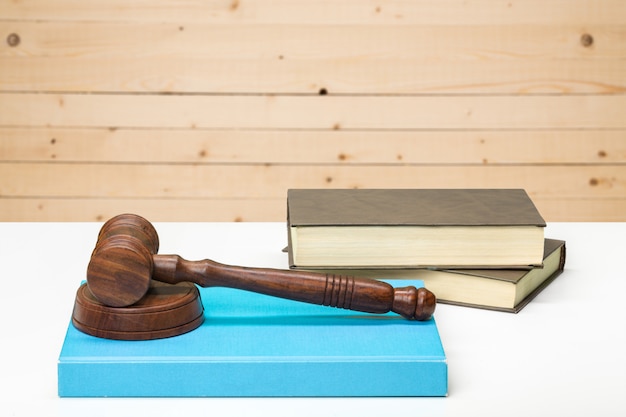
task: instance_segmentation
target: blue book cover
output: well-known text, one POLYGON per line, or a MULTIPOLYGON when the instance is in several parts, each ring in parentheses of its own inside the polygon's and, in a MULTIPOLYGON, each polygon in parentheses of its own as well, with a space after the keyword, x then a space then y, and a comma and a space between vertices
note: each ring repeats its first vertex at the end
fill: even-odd
MULTIPOLYGON (((395 314, 375 315, 328 307, 313 305, 227 288, 201 288, 200 293, 204 309, 205 321, 199 328, 183 335, 164 339, 144 341, 125 341, 102 339, 82 333, 70 323, 58 362, 58 394, 62 397, 208 397, 369 396, 447 396, 447 361, 434 318, 425 322, 409 321, 395 314)), ((422 286, 422 282, 402 280, 398 286, 422 286)))

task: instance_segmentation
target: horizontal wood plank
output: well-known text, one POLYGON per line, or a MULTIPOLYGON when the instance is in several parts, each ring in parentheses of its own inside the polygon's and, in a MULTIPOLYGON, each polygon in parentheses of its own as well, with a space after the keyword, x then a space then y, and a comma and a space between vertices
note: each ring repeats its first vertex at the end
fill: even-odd
MULTIPOLYGON (((0 198, 0 210, 2 221, 19 222, 27 221, 48 222, 104 221, 118 214, 125 213, 137 213, 153 221, 176 221, 259 222, 274 221, 283 223, 286 219, 286 196, 282 198, 266 199, 114 199, 95 198, 91 199, 73 198, 0 198)), ((557 199, 534 196, 533 201, 546 221, 551 222, 573 221, 590 222, 608 221, 617 222, 626 221, 626 198, 607 199, 597 198, 561 198, 557 199)))
POLYGON ((489 93, 541 94, 550 93, 614 93, 626 91, 626 26, 581 27, 577 26, 543 26, 530 29, 526 26, 497 27, 445 26, 334 26, 326 25, 304 26, 231 25, 125 24, 82 22, 74 23, 42 22, 0 22, 0 32, 15 33, 21 38, 16 48, 5 44, 0 49, 0 91, 222 93, 285 93, 316 94, 321 91, 344 94, 489 93), (595 41, 589 48, 581 43, 581 36, 590 34, 595 41))
POLYGON ((157 164, 309 164, 480 164, 623 164, 626 160, 626 130, 514 131, 452 131, 444 130, 422 131, 356 131, 330 130, 322 131, 284 130, 274 131, 129 129, 16 128, 0 128, 0 162, 83 162, 157 164))
POLYGON ((626 60, 536 60, 530 61, 502 60, 479 60, 463 62, 424 61, 400 58, 389 60, 381 58, 346 59, 288 60, 221 59, 216 61, 190 58, 175 60, 160 58, 113 60, 101 58, 72 59, 35 57, 27 60, 0 57, 0 91, 11 92, 163 93, 278 94, 435 94, 613 94, 626 92, 626 60))
POLYGON ((583 95, 565 96, 353 96, 197 95, 121 95, 0 93, 0 126, 10 127, 29 126, 139 128, 283 129, 476 129, 626 129, 626 95, 587 96, 583 95))
POLYGON ((493 26, 382 25, 374 26, 352 25, 271 25, 253 24, 242 26, 201 24, 195 23, 186 25, 157 23, 143 24, 125 23, 73 22, 0 22, 1 33, 14 33, 20 37, 19 43, 13 46, 5 43, 0 50, 0 56, 26 60, 35 57, 76 59, 80 58, 125 59, 132 58, 170 60, 280 60, 321 60, 354 59, 363 60, 376 58, 391 60, 402 58, 426 62, 431 61, 457 62, 481 60, 490 61, 505 60, 522 61, 540 59, 585 59, 589 60, 622 59, 625 51, 626 25, 599 26, 553 25, 530 27, 525 25, 493 26), (585 45, 580 39, 585 33, 593 37, 592 45, 585 45))
POLYGON ((226 222, 283 221, 285 217, 285 201, 278 199, 165 199, 158 198, 150 199, 71 198, 0 198, 0 213, 2 213, 2 221, 20 222, 27 221, 59 222, 78 221, 104 221, 118 214, 127 213, 139 214, 153 221, 209 221, 226 222))
POLYGON ((268 24, 285 23, 309 24, 314 23, 352 23, 372 25, 379 23, 443 24, 450 25, 469 23, 478 25, 489 24, 552 24, 566 22, 582 25, 601 23, 623 23, 626 19, 626 13, 621 0, 479 0, 470 2, 462 0, 417 1, 411 0, 343 0, 339 3, 333 0, 220 0, 210 1, 190 0, 182 2, 177 0, 56 0, 0 1, 0 16, 9 20, 45 20, 175 22, 201 21, 215 24, 264 23, 268 24))
POLYGON ((0 163, 0 197, 44 197, 171 198, 280 198, 290 188, 525 188, 532 196, 549 197, 626 198, 626 165, 520 166, 360 166, 278 165, 264 164, 244 166, 237 165, 166 165, 42 163, 0 163))

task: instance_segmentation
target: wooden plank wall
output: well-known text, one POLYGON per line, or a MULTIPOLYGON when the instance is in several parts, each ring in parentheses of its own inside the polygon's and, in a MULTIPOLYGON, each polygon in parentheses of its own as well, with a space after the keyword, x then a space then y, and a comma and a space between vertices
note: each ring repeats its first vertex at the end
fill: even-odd
POLYGON ((0 221, 100 221, 122 212, 136 212, 156 221, 284 221, 287 188, 404 187, 525 187, 548 221, 626 221, 626 3, 622 0, 205 0, 0 0, 0 221))

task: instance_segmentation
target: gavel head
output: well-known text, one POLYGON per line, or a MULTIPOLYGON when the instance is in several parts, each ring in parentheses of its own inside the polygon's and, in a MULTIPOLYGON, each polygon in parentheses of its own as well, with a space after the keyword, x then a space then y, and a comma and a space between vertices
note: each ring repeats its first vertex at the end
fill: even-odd
POLYGON ((105 305, 113 307, 123 307, 131 305, 140 300, 147 292, 149 288, 153 270, 153 254, 157 253, 159 245, 158 235, 150 222, 139 216, 132 214, 123 214, 115 217, 106 222, 101 229, 87 269, 87 284, 90 291, 96 299, 105 305))

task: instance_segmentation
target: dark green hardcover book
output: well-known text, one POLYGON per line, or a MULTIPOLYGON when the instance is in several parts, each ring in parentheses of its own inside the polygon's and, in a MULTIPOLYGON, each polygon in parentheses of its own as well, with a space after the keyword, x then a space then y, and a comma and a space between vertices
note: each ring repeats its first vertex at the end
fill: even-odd
POLYGON ((527 268, 541 265, 543 258, 544 230, 546 223, 526 192, 520 189, 293 189, 288 191, 287 214, 290 265, 294 267, 317 268, 435 267, 440 268, 527 268))

